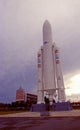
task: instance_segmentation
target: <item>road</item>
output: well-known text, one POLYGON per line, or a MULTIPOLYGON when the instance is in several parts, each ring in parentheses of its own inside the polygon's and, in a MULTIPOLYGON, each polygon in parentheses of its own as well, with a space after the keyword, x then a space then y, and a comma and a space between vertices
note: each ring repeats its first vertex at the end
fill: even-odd
POLYGON ((45 116, 47 117, 0 117, 0 130, 80 130, 80 117, 51 117, 45 116))

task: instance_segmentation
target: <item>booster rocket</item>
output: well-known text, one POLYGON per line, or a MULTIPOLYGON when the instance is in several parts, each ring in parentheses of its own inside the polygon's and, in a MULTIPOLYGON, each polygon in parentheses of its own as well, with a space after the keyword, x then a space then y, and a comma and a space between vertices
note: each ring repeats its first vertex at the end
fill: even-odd
POLYGON ((42 49, 40 49, 38 53, 38 103, 44 103, 44 96, 43 89, 44 91, 43 82, 43 74, 42 71, 43 73, 42 66, 42 59, 43 59, 42 55, 43 57, 42 53, 42 49))
POLYGON ((52 104, 54 97, 55 99, 55 97, 57 93, 58 101, 62 102, 65 101, 65 94, 64 87, 63 76, 62 74, 60 60, 59 55, 59 51, 57 47, 56 48, 56 44, 53 43, 52 34, 51 26, 49 22, 47 21, 49 20, 46 20, 43 25, 43 45, 40 49, 38 53, 38 103, 44 103, 44 96, 48 96, 50 103, 52 104))
POLYGON ((56 69, 55 67, 56 71, 56 78, 57 82, 56 85, 57 83, 58 93, 58 102, 62 102, 60 101, 64 102, 66 100, 65 96, 65 92, 64 85, 63 76, 61 66, 61 62, 59 53, 59 49, 58 46, 57 48, 55 44, 55 59, 56 67, 55 65, 56 69))

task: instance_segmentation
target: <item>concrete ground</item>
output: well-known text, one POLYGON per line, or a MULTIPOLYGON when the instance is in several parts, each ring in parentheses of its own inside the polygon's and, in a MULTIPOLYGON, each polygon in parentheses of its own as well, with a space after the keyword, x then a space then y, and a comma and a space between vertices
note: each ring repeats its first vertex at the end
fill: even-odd
POLYGON ((26 112, 13 114, 1 115, 0 116, 0 130, 80 130, 80 110, 74 110, 70 111, 64 111, 48 112, 26 112))
POLYGON ((0 117, 39 117, 43 116, 54 117, 80 117, 80 110, 73 110, 69 111, 62 111, 48 112, 25 112, 12 114, 0 115, 0 117))

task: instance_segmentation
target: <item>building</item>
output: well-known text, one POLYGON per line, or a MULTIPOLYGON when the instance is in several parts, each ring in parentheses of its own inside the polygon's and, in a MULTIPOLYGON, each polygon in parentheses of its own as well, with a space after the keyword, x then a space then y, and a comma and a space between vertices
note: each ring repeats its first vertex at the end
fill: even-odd
POLYGON ((26 99, 26 93, 24 89, 20 87, 17 91, 16 89, 16 102, 19 102, 27 100, 26 99))
POLYGON ((37 95, 29 93, 26 93, 24 89, 20 87, 17 91, 16 89, 16 102, 22 102, 20 101, 31 103, 37 103, 37 95))
POLYGON ((38 103, 37 102, 37 95, 28 93, 26 95, 26 101, 31 103, 32 104, 38 103))

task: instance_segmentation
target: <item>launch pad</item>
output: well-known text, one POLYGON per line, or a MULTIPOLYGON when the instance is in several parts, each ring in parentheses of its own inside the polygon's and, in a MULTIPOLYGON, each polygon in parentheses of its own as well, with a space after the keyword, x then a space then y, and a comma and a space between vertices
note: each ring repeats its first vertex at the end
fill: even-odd
POLYGON ((56 103, 51 104, 53 105, 47 104, 42 104, 44 103, 40 104, 33 104, 31 107, 31 111, 34 112, 40 112, 53 111, 67 111, 72 110, 72 107, 70 102, 61 102, 63 103, 58 102, 56 103))

